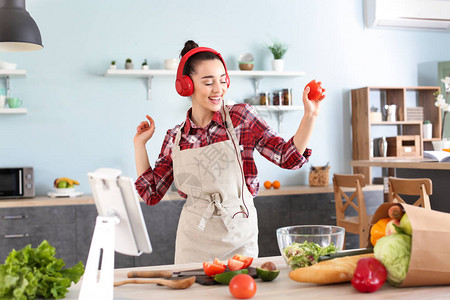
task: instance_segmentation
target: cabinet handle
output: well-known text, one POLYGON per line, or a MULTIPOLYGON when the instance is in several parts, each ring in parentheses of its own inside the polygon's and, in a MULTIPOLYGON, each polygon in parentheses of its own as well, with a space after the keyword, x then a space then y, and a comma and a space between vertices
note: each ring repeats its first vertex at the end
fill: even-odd
POLYGON ((338 218, 335 216, 330 216, 330 219, 335 220, 338 218))
POLYGON ((25 233, 23 234, 6 234, 5 233, 4 238, 9 239, 16 238, 20 238, 29 237, 29 234, 25 233))
POLYGON ((25 215, 14 215, 12 216, 3 216, 2 218, 6 220, 22 219, 24 219, 28 217, 25 215))

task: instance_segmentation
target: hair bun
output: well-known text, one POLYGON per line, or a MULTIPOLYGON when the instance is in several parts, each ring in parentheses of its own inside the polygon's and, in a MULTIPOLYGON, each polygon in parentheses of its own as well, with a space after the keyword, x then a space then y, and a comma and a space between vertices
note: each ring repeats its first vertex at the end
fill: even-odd
POLYGON ((195 42, 192 40, 188 40, 185 44, 183 49, 181 50, 180 57, 183 57, 186 53, 195 48, 199 47, 199 45, 195 42))

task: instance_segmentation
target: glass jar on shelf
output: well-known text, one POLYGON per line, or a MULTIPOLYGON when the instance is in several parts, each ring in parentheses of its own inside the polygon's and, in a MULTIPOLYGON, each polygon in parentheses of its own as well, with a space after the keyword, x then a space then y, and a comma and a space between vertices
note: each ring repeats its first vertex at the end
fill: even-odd
POLYGON ((260 105, 270 105, 270 100, 269 93, 267 92, 262 92, 264 93, 260 93, 259 96, 260 101, 260 105))
POLYGON ((282 89, 283 95, 283 105, 292 105, 292 88, 282 89))
POLYGON ((281 91, 276 91, 274 92, 273 93, 273 104, 274 106, 283 105, 283 92, 281 91))

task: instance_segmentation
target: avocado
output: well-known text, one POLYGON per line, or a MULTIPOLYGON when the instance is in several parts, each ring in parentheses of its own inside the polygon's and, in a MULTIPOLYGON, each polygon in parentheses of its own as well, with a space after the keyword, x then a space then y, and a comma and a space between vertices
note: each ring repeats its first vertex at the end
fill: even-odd
POLYGON ((281 270, 270 270, 262 268, 256 268, 256 271, 259 278, 260 278, 264 281, 271 281, 273 280, 279 275, 280 271, 281 270))

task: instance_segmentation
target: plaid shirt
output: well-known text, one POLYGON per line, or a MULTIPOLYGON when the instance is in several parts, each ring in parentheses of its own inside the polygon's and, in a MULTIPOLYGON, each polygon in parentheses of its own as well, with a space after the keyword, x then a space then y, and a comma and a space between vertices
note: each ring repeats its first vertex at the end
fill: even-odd
MULTIPOLYGON (((307 162, 311 153, 311 149, 306 149, 303 155, 298 152, 293 142, 293 138, 286 142, 282 137, 278 136, 249 104, 238 104, 228 107, 230 115, 241 149, 246 185, 253 196, 257 195, 259 188, 259 180, 257 176, 257 168, 254 161, 253 154, 255 148, 262 156, 284 169, 297 169, 307 162)), ((153 169, 151 167, 147 170, 136 180, 135 185, 138 192, 148 205, 155 205, 161 200, 173 181, 172 149, 176 135, 182 125, 177 125, 176 127, 167 131, 160 154, 153 169)), ((206 146, 215 143, 228 139, 220 111, 215 113, 210 123, 204 128, 197 127, 190 118, 192 108, 188 110, 179 145, 181 150, 206 146)), ((184 198, 188 196, 179 191, 180 195, 184 198)))

